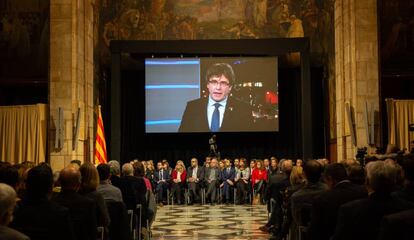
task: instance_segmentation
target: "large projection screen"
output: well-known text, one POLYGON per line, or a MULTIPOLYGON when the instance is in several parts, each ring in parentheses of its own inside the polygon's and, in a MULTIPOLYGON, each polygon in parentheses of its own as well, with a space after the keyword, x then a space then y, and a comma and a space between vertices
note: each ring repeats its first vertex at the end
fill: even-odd
POLYGON ((145 133, 206 132, 275 132, 279 130, 278 67, 278 60, 276 56, 270 57, 212 57, 190 58, 145 58, 145 133))

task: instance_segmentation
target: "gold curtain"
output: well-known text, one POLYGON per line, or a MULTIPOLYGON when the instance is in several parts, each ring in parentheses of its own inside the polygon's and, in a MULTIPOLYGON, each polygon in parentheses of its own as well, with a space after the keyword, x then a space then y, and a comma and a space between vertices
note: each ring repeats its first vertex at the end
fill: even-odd
POLYGON ((386 99, 387 106, 388 128, 388 141, 390 144, 394 144, 401 149, 408 151, 410 150, 410 141, 414 141, 414 133, 408 131, 409 124, 414 124, 414 100, 402 100, 386 99))
POLYGON ((0 160, 9 162, 13 164, 20 163, 24 161, 32 161, 37 164, 45 161, 46 157, 47 116, 46 112, 47 108, 47 104, 38 104, 34 105, 4 106, 0 106, 0 160))

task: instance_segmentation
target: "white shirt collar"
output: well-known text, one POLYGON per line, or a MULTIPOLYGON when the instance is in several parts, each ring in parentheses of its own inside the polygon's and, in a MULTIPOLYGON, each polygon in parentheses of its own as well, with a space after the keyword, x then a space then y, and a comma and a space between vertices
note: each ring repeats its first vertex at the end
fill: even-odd
POLYGON ((227 103, 228 97, 228 96, 221 101, 218 102, 212 99, 210 95, 209 97, 208 106, 213 106, 213 108, 215 103, 220 103, 221 106, 225 108, 227 103))

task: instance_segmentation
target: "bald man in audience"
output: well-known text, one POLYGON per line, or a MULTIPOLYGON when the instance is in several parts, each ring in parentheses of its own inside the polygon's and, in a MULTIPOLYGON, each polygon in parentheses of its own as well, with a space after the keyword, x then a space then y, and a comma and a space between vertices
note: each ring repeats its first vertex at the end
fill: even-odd
POLYGON ((14 189, 10 186, 4 183, 0 183, 0 239, 5 240, 29 240, 29 237, 11 228, 7 227, 7 226, 11 221, 13 217, 13 212, 15 207, 16 201, 16 193, 14 189))
POLYGON ((81 175, 78 169, 71 167, 67 167, 60 172, 59 180, 61 185, 61 192, 52 200, 57 203, 68 208, 70 213, 70 216, 74 232, 76 239, 91 240, 96 240, 96 230, 97 226, 96 213, 96 206, 94 201, 79 194, 78 191, 80 187, 81 181, 81 175))

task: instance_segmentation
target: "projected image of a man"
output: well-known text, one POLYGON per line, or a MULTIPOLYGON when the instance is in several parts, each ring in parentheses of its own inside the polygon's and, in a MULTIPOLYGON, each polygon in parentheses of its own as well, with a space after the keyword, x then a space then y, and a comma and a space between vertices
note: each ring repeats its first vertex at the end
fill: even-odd
POLYGON ((206 85, 209 92, 208 98, 201 98, 188 102, 182 118, 181 124, 179 130, 181 132, 215 132, 224 131, 229 132, 248 131, 251 129, 253 121, 252 114, 252 110, 250 106, 232 97, 231 96, 231 92, 236 80, 233 68, 228 63, 215 63, 208 68, 205 75, 206 85))

